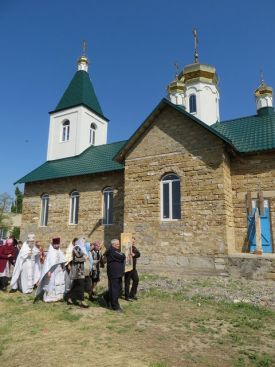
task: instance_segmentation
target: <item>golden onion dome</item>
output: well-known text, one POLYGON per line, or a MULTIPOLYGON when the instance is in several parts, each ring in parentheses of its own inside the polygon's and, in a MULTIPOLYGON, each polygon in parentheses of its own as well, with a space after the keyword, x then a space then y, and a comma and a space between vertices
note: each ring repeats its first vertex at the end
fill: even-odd
POLYGON ((176 76, 176 77, 167 87, 167 93, 170 94, 179 93, 183 93, 185 90, 185 83, 178 79, 178 76, 176 76))
POLYGON ((254 93, 256 97, 260 97, 266 95, 272 95, 273 93, 273 88, 269 86, 262 80, 260 86, 256 89, 254 93))
POLYGON ((86 63, 88 66, 89 63, 88 58, 86 56, 82 55, 82 56, 78 58, 78 64, 81 63, 86 63))
POLYGON ((193 63, 195 64, 191 64, 184 67, 183 71, 180 75, 180 80, 184 81, 185 84, 193 83, 195 81, 204 82, 213 84, 217 85, 218 83, 218 75, 217 75, 215 67, 209 65, 197 63, 193 63))

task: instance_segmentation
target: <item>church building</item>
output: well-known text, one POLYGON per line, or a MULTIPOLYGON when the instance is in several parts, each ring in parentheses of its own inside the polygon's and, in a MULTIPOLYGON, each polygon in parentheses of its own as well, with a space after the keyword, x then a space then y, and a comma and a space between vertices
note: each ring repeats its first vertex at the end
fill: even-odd
POLYGON ((135 234, 138 247, 142 254, 140 264, 146 268, 195 269, 211 269, 223 271, 229 258, 247 259, 270 258, 275 270, 275 117, 273 106, 273 90, 262 81, 255 92, 256 112, 250 116, 220 122, 218 78, 216 70, 213 66, 200 63, 196 51, 194 63, 184 67, 167 87, 167 97, 162 99, 128 140, 107 144, 108 119, 104 115, 88 73, 88 60, 85 54, 78 59, 78 69, 56 107, 50 114, 47 161, 20 179, 17 183, 25 183, 21 233, 22 239, 31 231, 45 245, 53 236, 60 236, 64 247, 75 237, 82 235, 91 240, 102 240, 107 246, 112 238, 119 238, 122 232, 135 234))

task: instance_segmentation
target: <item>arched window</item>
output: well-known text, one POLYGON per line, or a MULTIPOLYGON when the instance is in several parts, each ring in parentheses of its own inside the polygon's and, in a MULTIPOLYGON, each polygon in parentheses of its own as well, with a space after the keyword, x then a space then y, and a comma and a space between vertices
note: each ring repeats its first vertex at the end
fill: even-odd
POLYGON ((47 194, 43 194, 41 197, 41 206, 40 221, 40 225, 43 226, 47 226, 48 222, 48 218, 49 200, 49 195, 47 194))
POLYGON ((69 141, 70 129, 70 122, 69 120, 65 120, 62 124, 62 130, 61 141, 64 142, 69 141))
POLYGON ((113 224, 113 191, 111 187, 108 187, 103 190, 103 223, 104 225, 108 225, 113 224))
POLYGON ((79 203, 79 198, 80 196, 78 192, 77 191, 73 191, 70 196, 70 216, 69 223, 72 224, 78 224, 79 203))
POLYGON ((162 220, 167 220, 180 219, 181 217, 180 191, 180 180, 178 176, 172 173, 164 176, 161 181, 161 216, 162 220))
POLYGON ((91 145, 95 145, 95 141, 96 131, 97 127, 96 124, 92 123, 90 126, 90 129, 89 142, 91 145))
POLYGON ((194 94, 190 95, 189 100, 189 112, 192 113, 196 113, 197 111, 196 100, 196 96, 197 95, 194 94))

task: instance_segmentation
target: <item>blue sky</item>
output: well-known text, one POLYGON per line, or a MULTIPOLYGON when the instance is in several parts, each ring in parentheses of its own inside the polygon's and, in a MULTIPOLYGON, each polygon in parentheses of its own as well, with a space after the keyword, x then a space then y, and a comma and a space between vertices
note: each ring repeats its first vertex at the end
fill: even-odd
POLYGON ((86 39, 88 43, 89 71, 104 114, 110 119, 108 135, 109 142, 127 139, 164 96, 167 84, 174 78, 174 61, 182 66, 193 62, 193 48, 192 27, 198 28, 200 62, 216 66, 220 81, 220 111, 222 120, 254 114, 256 110, 253 93, 259 83, 261 68, 264 72, 265 82, 275 87, 275 2, 271 0, 261 2, 254 0, 198 0, 194 1, 176 0, 172 1, 158 0, 81 0, 50 0, 46 1, 28 0, 0 0, 0 33, 1 47, 0 70, 1 143, 0 147, 1 168, 0 192, 14 193, 13 182, 41 164, 46 160, 49 119, 48 112, 54 109, 74 74, 76 70, 76 61, 81 53, 81 40, 86 39))

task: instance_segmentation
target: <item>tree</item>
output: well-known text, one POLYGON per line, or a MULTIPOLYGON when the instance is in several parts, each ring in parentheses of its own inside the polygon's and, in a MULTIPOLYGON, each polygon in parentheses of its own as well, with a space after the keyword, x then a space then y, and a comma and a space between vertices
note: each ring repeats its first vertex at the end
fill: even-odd
POLYGON ((16 197, 12 204, 11 208, 11 212, 16 213, 22 213, 22 206, 23 198, 23 194, 18 187, 19 186, 16 186, 15 193, 15 197, 16 197))
POLYGON ((14 236, 14 238, 19 239, 20 237, 20 227, 13 227, 13 228, 10 234, 12 236, 14 236))
POLYGON ((0 231, 3 232, 7 231, 10 227, 11 226, 11 222, 9 216, 6 214, 9 213, 11 208, 12 200, 11 196, 6 193, 2 193, 1 195, 0 193, 0 231))

